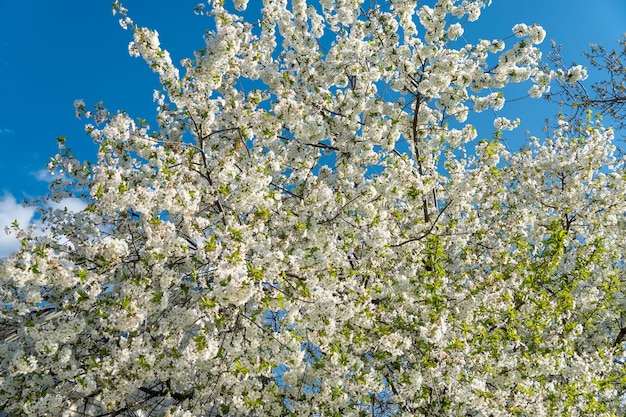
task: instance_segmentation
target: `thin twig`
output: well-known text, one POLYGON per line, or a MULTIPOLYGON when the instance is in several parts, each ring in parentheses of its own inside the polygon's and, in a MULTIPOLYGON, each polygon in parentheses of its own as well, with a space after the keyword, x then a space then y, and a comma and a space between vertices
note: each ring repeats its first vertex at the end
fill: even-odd
POLYGON ((432 222, 430 227, 427 231, 420 235, 416 237, 410 238, 407 240, 403 242, 398 244, 392 245, 392 247, 399 247, 409 243, 412 242, 421 240, 430 235, 438 221, 438 220, 445 211, 449 206, 450 206, 451 202, 451 200, 438 214, 434 221, 432 222))

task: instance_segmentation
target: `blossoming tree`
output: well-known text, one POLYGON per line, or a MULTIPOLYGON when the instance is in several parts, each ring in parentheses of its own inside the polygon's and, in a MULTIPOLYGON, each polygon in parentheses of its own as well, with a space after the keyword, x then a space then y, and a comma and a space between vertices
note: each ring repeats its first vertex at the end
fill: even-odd
POLYGON ((260 21, 247 23, 240 15, 247 2, 238 0, 233 9, 216 0, 197 12, 213 17, 214 28, 193 60, 183 61, 184 76, 160 47, 156 32, 135 25, 120 3, 113 8, 135 35, 129 52, 144 58, 160 78, 163 90, 155 94, 158 125, 155 130, 123 113, 112 114, 99 105, 93 112, 78 101, 77 112, 93 120, 86 128, 99 146, 97 163, 78 162, 64 146, 50 166, 66 175, 52 186, 52 200, 79 195, 90 203, 83 212, 43 211, 45 231, 19 231, 22 249, 2 263, 0 369, 0 404, 10 415, 187 416, 459 416, 624 415, 623 343, 626 335, 624 254, 626 246, 624 161, 613 155, 612 132, 590 119, 577 131, 564 122, 547 139, 531 139, 521 151, 511 152, 497 137, 519 122, 493 116, 498 135, 488 140, 470 123, 472 113, 503 108, 507 84, 525 82, 532 98, 548 93, 552 79, 573 83, 586 76, 581 66, 556 72, 544 69, 537 46, 545 36, 540 26, 515 25, 511 39, 465 42, 462 24, 478 19, 485 1, 394 1, 379 6, 353 1, 265 0, 260 21))

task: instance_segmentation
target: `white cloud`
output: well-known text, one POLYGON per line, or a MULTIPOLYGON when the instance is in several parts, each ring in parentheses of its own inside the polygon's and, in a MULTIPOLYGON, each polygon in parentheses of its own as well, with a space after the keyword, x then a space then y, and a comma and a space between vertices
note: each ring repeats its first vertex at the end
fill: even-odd
MULTIPOLYGON (((39 220, 34 220, 36 209, 33 207, 24 207, 21 203, 17 202, 14 196, 6 192, 0 199, 0 257, 5 257, 19 248, 19 241, 12 235, 6 233, 5 228, 11 226, 16 219, 20 228, 27 229, 30 225, 34 225, 41 229, 43 226, 39 220)), ((71 212, 79 212, 86 208, 87 204, 78 198, 67 198, 57 202, 49 202, 50 207, 63 210, 66 209, 71 212)))
POLYGON ((32 173, 32 174, 37 180, 50 183, 56 179, 55 175, 54 175, 47 169, 42 169, 32 173))
POLYGON ((0 257, 6 256, 11 252, 19 248, 19 242, 14 236, 5 234, 5 228, 11 225, 16 219, 21 228, 27 228, 31 222, 35 213, 35 208, 31 207, 25 207, 18 203, 12 194, 5 193, 0 199, 0 257))
POLYGON ((55 209, 62 209, 60 210, 66 209, 70 212, 78 213, 83 210, 87 207, 87 203, 78 198, 72 197, 64 199, 57 203, 53 202, 49 202, 50 206, 55 209))
POLYGON ((5 134, 13 134, 16 132, 13 130, 8 128, 4 128, 0 127, 0 135, 5 134))

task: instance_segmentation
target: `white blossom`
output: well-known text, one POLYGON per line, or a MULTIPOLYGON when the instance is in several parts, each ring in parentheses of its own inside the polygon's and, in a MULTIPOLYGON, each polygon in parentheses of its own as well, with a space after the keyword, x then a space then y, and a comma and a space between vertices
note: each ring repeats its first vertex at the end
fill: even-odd
POLYGON ((494 126, 496 129, 503 130, 512 130, 517 127, 519 126, 520 120, 516 119, 512 121, 504 117, 497 117, 494 121, 494 126))
POLYGON ((569 83, 573 83, 587 78, 587 71, 580 65, 576 65, 568 69, 567 73, 565 76, 565 81, 569 83))

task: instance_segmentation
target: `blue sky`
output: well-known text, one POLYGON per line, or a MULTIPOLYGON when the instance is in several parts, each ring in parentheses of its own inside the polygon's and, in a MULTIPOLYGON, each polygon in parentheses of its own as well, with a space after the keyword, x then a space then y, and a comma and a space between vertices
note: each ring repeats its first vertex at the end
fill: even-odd
MULTIPOLYGON (((0 0, 0 144, 3 150, 0 154, 0 256, 6 255, 15 244, 1 232, 5 225, 18 218, 23 225, 32 220, 33 210, 21 207, 20 201, 47 194, 45 165, 56 152, 56 136, 67 136, 69 145, 81 159, 95 159, 95 148, 83 130, 83 122, 75 118, 72 105, 75 99, 83 99, 89 108, 101 100, 110 111, 124 109, 132 116, 151 120, 156 112, 151 93, 159 87, 156 76, 141 59, 131 58, 126 51, 132 33, 121 29, 111 13, 111 0, 14 1, 0 0)), ((548 31, 544 51, 549 51, 549 38, 563 45, 566 62, 581 61, 580 53, 591 43, 599 43, 612 48, 626 29, 626 0, 494 0, 478 22, 466 26, 466 36, 473 38, 503 38, 511 35, 511 28, 515 23, 540 24, 548 31)), ((127 0, 122 2, 135 22, 158 30, 162 46, 169 50, 176 63, 204 46, 202 36, 209 25, 208 18, 194 15, 193 8, 201 0, 127 0)), ((522 124, 517 134, 523 136, 525 129, 540 137, 544 119, 553 116, 555 109, 536 101, 524 100, 506 105, 503 115, 522 118, 522 124)), ((492 126, 479 127, 479 136, 491 136, 492 126)))

